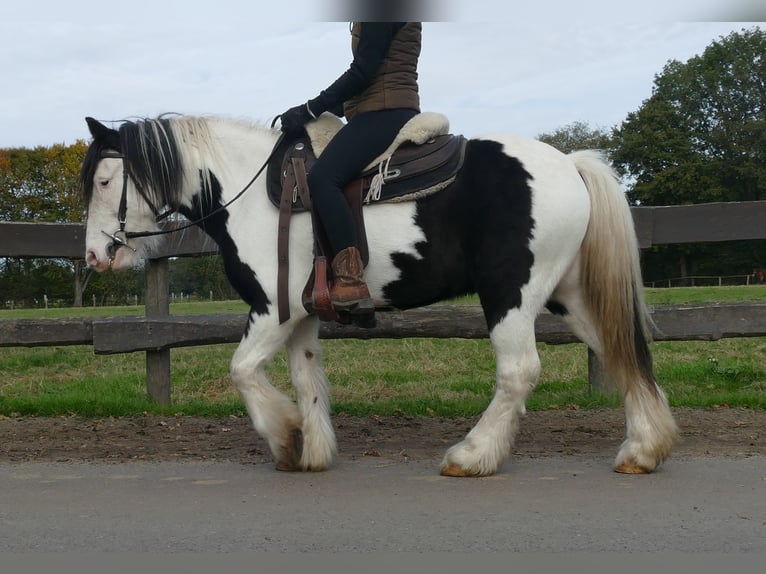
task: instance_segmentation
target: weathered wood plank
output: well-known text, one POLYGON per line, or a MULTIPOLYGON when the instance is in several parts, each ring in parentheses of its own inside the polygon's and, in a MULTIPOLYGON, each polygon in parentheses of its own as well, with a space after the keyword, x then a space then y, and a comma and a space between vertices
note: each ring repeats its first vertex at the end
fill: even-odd
POLYGON ((0 347, 13 347, 17 346, 24 347, 82 345, 91 345, 93 340, 92 323, 90 319, 84 318, 74 318, 72 319, 24 319, 0 320, 0 347))
MULTIPOLYGON (((83 259, 85 252, 85 225, 80 223, 39 223, 17 222, 0 222, 0 257, 43 258, 58 258, 83 259)), ((151 258, 161 258, 183 256, 211 255, 218 253, 218 247, 212 239, 196 227, 192 227, 175 234, 169 234, 157 249, 151 254, 151 258)), ((179 227, 182 223, 172 222, 165 227, 179 227)))
POLYGON ((635 229, 638 241, 638 245, 640 249, 646 249, 650 247, 654 244, 654 207, 635 207, 630 209, 633 217, 635 229))
POLYGON ((81 259, 85 257, 85 227, 81 224, 2 222, 0 222, 0 257, 45 257, 81 259))
POLYGON ((709 303, 697 305, 656 306, 651 314, 655 323, 654 338, 660 341, 689 340, 718 340, 724 338, 766 336, 766 302, 728 302, 724 303, 709 303))
MULTIPOLYGON (((95 353, 106 354, 141 351, 155 351, 177 347, 237 342, 241 339, 248 319, 247 314, 224 314, 157 317, 132 317, 57 319, 0 319, 0 347, 16 346, 93 345, 95 353)), ((689 340, 715 340, 723 338, 766 336, 766 302, 746 302, 691 305, 657 306, 650 313, 655 324, 654 339, 660 341, 689 340)), ((419 337, 476 339, 488 337, 482 313, 478 306, 432 306, 420 309, 379 312, 377 328, 367 329, 324 322, 320 327, 320 337, 324 339, 356 338, 361 339, 390 338, 415 338, 419 337)), ((536 332, 538 340, 550 344, 570 343, 577 340, 559 317, 545 313, 537 319, 536 332)))
MULTIPOLYGON (((653 336, 656 341, 687 340, 717 340, 722 338, 766 336, 766 302, 726 302, 698 305, 671 305, 650 307, 650 314, 654 323, 653 336)), ((401 312, 378 313, 378 325, 372 330, 334 324, 322 324, 319 337, 328 338, 356 338, 360 339, 424 337, 441 338, 487 338, 488 334, 480 306, 432 306, 401 312)), ((579 341, 560 317, 544 312, 537 319, 535 329, 538 341, 550 344, 565 344, 579 341)))
POLYGON ((239 341, 243 334, 247 319, 247 314, 229 314, 227 315, 201 315, 158 317, 121 317, 109 319, 94 319, 93 324, 93 339, 94 351, 98 354, 109 354, 149 350, 156 351, 169 348, 227 343, 239 341))
POLYGON ((632 211, 641 247, 645 248, 653 245, 761 239, 766 238, 766 201, 753 201, 749 202, 724 202, 689 205, 643 207, 633 207, 632 211), (648 217, 644 211, 651 213, 648 217), (647 243, 648 238, 652 239, 647 243))
MULTIPOLYGON (((205 315, 158 318, 129 317, 93 320, 93 344, 96 353, 106 354, 199 345, 237 342, 241 339, 247 320, 247 314, 235 315, 205 315)), ((419 309, 378 313, 378 324, 373 330, 327 323, 320 326, 320 337, 324 339, 355 338, 360 339, 388 338, 393 339, 422 337, 475 339, 488 337, 482 313, 478 306, 433 306, 419 309)), ((766 303, 722 303, 699 306, 657 306, 651 312, 655 323, 654 338, 659 341, 684 340, 716 340, 722 338, 766 336, 766 303)), ((577 342, 576 338, 559 317, 544 312, 537 320, 536 331, 538 341, 553 344, 577 342)))
MULTIPOLYGON (((489 337, 484 315, 479 306, 473 305, 450 306, 446 305, 435 305, 406 311, 389 311, 377 313, 377 326, 373 329, 364 329, 351 325, 347 326, 334 323, 323 323, 320 327, 320 338, 332 339, 349 338, 361 339, 384 338, 396 339, 421 337, 479 339, 489 337)), ((551 344, 569 343, 578 341, 560 317, 545 312, 537 318, 536 331, 538 340, 551 344)))

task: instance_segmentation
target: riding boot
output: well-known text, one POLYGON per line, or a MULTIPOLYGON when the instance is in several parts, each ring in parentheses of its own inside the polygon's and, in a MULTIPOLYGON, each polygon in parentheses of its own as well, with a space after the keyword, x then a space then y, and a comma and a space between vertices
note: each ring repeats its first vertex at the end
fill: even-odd
POLYGON ((354 315, 374 313, 374 305, 363 276, 364 268, 360 252, 357 248, 352 246, 342 250, 334 257, 331 265, 334 277, 330 289, 330 298, 336 311, 341 312, 348 312, 354 315))

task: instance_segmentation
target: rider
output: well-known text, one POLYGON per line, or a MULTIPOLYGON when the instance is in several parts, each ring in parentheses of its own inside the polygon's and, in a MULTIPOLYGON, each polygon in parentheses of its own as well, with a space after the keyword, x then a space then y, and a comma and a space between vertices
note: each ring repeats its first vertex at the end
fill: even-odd
POLYGON ((316 213, 325 231, 332 250, 331 268, 335 279, 330 288, 330 297, 335 309, 355 313, 373 313, 374 306, 363 276, 363 267, 351 210, 342 192, 343 187, 388 148, 403 125, 419 112, 419 101, 417 64, 421 48, 421 22, 354 22, 351 26, 353 60, 348 70, 316 97, 281 114, 281 129, 289 135, 299 134, 306 123, 326 111, 346 117, 347 122, 328 144, 308 175, 308 183, 316 213))

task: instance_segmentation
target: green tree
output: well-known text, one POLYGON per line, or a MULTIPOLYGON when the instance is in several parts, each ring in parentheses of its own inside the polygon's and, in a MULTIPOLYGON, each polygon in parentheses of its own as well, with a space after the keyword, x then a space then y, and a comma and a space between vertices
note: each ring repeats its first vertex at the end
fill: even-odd
MULTIPOLYGON (((81 164, 88 146, 83 140, 71 145, 56 144, 48 147, 0 149, 0 221, 59 222, 82 222, 84 210, 78 187, 78 178, 81 164)), ((22 302, 37 300, 49 291, 59 293, 61 288, 53 283, 64 283, 69 294, 74 284, 74 296, 67 296, 68 301, 81 306, 83 289, 87 283, 89 272, 82 261, 32 259, 22 262, 6 261, 0 268, 4 297, 22 302)))
POLYGON ((738 201, 766 199, 766 33, 755 28, 732 34, 711 44, 704 52, 685 63, 670 61, 655 79, 652 95, 615 130, 616 146, 614 161, 635 180, 629 192, 632 199, 648 205, 662 205, 716 201, 738 201))
POLYGON ((78 187, 78 178, 81 164, 87 149, 87 144, 81 140, 70 146, 59 144, 48 147, 0 149, 0 220, 13 221, 36 221, 55 222, 82 221, 83 208, 78 187))
POLYGON ((613 147, 612 136, 610 132, 600 128, 592 128, 585 122, 577 121, 558 129, 551 133, 543 133, 538 135, 537 139, 550 145, 565 153, 586 149, 592 149, 601 150, 607 153, 613 147))
POLYGON ((176 258, 171 261, 169 281, 171 292, 192 295, 200 299, 207 299, 212 292, 214 299, 221 300, 239 298, 226 277, 223 268, 223 264, 220 255, 208 256, 176 258))
MULTIPOLYGON (((715 40, 703 53, 683 63, 673 60, 668 62, 661 73, 655 77, 652 95, 614 131, 614 163, 628 181, 628 196, 632 202, 645 205, 668 205, 728 201, 766 200, 766 33, 756 27, 715 40)), ((672 246, 654 249, 644 257, 646 267, 652 260, 665 259, 663 272, 667 272, 667 258, 674 258, 680 275, 711 273, 730 274, 749 273, 754 263, 766 261, 766 241, 716 245, 672 246)))
POLYGON ((139 301, 143 303, 145 292, 145 272, 143 266, 117 271, 108 270, 102 273, 94 273, 88 285, 86 296, 86 302, 94 301, 97 306, 112 305, 121 305, 132 304, 137 296, 139 301))

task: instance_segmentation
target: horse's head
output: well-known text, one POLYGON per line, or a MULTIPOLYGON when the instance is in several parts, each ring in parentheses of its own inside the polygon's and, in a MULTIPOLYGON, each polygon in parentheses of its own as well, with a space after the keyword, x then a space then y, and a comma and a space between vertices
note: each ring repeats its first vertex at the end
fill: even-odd
POLYGON ((86 263, 98 271, 103 271, 111 267, 115 270, 129 268, 135 265, 155 239, 130 236, 137 231, 152 231, 158 229, 155 219, 155 208, 149 201, 145 193, 141 193, 131 172, 119 131, 110 128, 91 118, 85 118, 93 139, 82 166, 80 181, 87 211, 86 230, 86 263))

